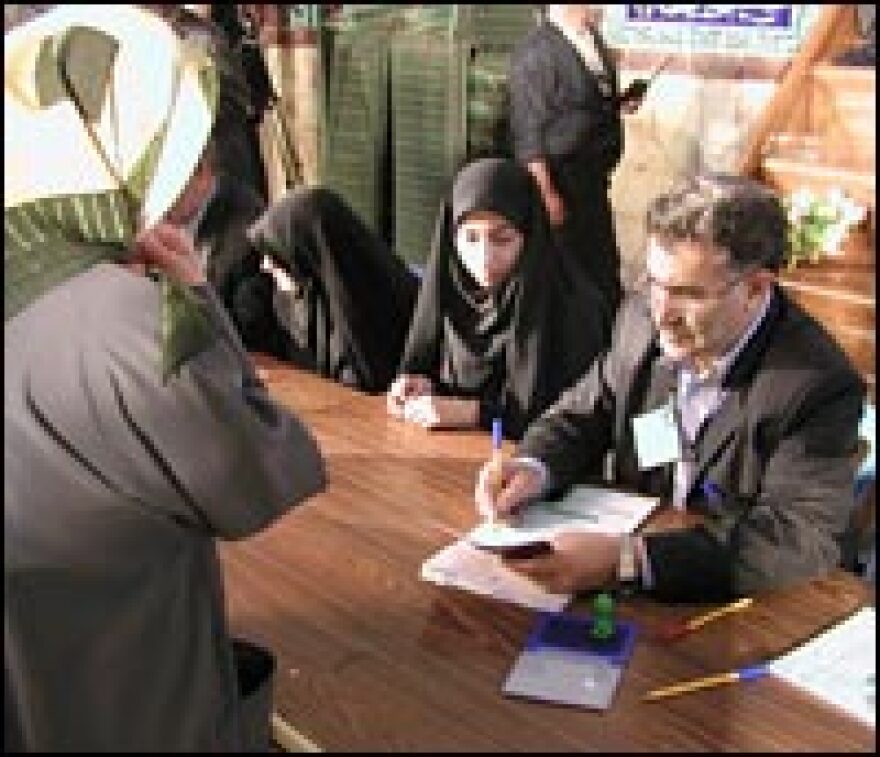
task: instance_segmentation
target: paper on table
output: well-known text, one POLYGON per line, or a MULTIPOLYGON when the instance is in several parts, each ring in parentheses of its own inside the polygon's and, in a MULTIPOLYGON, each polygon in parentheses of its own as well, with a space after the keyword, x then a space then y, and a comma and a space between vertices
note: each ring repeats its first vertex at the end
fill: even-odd
POLYGON ((569 594, 554 594, 545 591, 532 581, 506 568, 496 556, 475 547, 463 538, 436 553, 424 562, 421 568, 421 579, 435 584, 452 586, 503 601, 538 610, 558 611, 564 608, 571 598, 569 594))
POLYGON ((558 502, 540 502, 525 508, 517 524, 480 525, 449 546, 434 554, 422 565, 421 576, 423 580, 443 585, 449 585, 533 609, 556 611, 563 609, 571 598, 571 594, 557 594, 546 592, 535 583, 505 567, 499 558, 475 547, 474 542, 488 546, 509 546, 544 539, 565 528, 612 533, 632 532, 657 504, 653 499, 587 486, 577 486, 558 502))
POLYGON ((876 612, 874 607, 865 607, 823 633, 799 646, 768 665, 771 673, 842 709, 871 727, 875 727, 876 713, 876 612))
POLYGON ((505 547, 549 539, 561 531, 574 530, 614 534, 631 533, 657 505, 657 500, 604 488, 582 485, 573 488, 559 501, 540 501, 525 507, 512 522, 483 522, 464 537, 475 543, 487 547, 505 547))

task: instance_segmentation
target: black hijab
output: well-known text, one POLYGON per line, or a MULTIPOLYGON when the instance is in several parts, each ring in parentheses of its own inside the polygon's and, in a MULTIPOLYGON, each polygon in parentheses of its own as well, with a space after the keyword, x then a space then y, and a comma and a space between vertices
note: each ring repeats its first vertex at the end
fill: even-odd
POLYGON ((519 439, 528 424, 553 402, 560 392, 579 377, 606 346, 610 335, 610 316, 599 291, 555 247, 543 205, 531 175, 514 161, 494 158, 471 163, 458 174, 450 201, 445 202, 437 222, 429 263, 425 273, 399 372, 431 376, 441 393, 480 399, 480 425, 488 427, 493 417, 502 417, 506 436, 519 439), (454 243, 456 229, 467 214, 477 211, 492 211, 504 217, 524 235, 523 248, 509 277, 493 290, 482 290, 462 265, 454 243))
POLYGON ((290 338, 293 361, 322 375, 371 393, 385 391, 394 377, 401 353, 418 288, 417 278, 334 192, 319 188, 299 189, 287 194, 250 227, 249 238, 258 254, 268 253, 293 279, 297 288, 291 293, 274 292, 274 314, 290 338))

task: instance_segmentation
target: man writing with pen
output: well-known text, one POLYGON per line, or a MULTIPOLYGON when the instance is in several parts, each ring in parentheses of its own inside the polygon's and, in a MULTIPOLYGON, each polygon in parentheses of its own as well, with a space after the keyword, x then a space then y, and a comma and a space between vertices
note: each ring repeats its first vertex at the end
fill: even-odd
POLYGON ((569 592, 624 582, 668 601, 710 601, 783 586, 829 572, 840 564, 852 505, 853 459, 865 386, 843 353, 821 326, 786 296, 776 283, 775 273, 784 259, 787 222, 780 202, 769 190, 746 178, 702 175, 653 200, 647 214, 648 245, 645 274, 637 290, 620 308, 610 349, 526 431, 516 455, 503 463, 500 481, 488 463, 478 475, 475 498, 480 512, 504 517, 536 497, 561 491, 577 481, 599 478, 611 453, 610 486, 654 496, 700 516, 699 525, 638 537, 568 532, 554 538, 551 553, 507 563, 552 591, 569 592))

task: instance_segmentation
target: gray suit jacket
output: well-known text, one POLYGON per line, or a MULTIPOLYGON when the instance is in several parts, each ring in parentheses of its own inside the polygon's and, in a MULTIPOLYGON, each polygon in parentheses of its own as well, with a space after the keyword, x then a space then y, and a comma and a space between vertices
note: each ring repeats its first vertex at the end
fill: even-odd
MULTIPOLYGON (((723 382, 729 394, 717 413, 705 424, 695 442, 697 472, 687 506, 705 516, 704 526, 645 538, 658 597, 674 600, 711 600, 785 585, 830 571, 840 564, 842 543, 853 505, 854 454, 865 386, 843 353, 822 327, 777 289, 765 319, 723 382)), ((600 475, 606 451, 614 452, 614 484, 620 488, 666 498, 671 496, 672 465, 640 472, 635 453, 632 418, 664 405, 676 385, 675 375, 662 359, 645 301, 635 297, 621 308, 610 350, 527 431, 518 453, 545 461, 556 489, 600 475)))

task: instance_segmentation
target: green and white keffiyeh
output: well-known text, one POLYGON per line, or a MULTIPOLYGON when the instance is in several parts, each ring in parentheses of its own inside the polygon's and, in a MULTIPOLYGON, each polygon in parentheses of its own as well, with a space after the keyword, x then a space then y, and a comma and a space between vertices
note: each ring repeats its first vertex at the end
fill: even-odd
MULTIPOLYGON (((179 38, 161 18, 133 6, 61 6, 5 34, 4 67, 5 170, 4 193, 4 317, 7 321, 53 287, 100 261, 123 261, 130 256, 136 231, 157 222, 178 198, 195 170, 210 134, 217 106, 216 71, 204 44, 179 38)), ((190 288, 165 277, 161 321, 163 378, 175 374, 183 363, 209 344, 212 334, 210 323, 190 288)))

